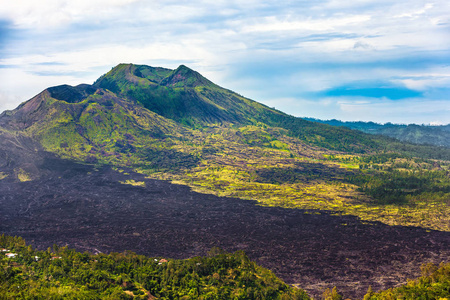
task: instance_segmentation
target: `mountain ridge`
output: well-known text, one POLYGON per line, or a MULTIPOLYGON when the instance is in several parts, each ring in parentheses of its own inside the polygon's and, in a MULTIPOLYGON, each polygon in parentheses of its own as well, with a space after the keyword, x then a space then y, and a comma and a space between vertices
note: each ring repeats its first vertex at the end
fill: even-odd
POLYGON ((334 119, 328 120, 323 120, 312 118, 303 118, 310 121, 317 122, 334 126, 346 127, 351 129, 355 129, 366 133, 383 135, 398 139, 410 143, 431 145, 447 147, 450 147, 450 124, 444 125, 433 125, 403 124, 397 124, 389 123, 381 124, 372 122, 352 121, 342 121, 334 119))
MULTIPOLYGON (((75 104, 83 102, 87 97, 106 95, 102 98, 118 99, 140 105, 161 116, 172 120, 190 128, 198 128, 212 124, 256 125, 262 123, 272 126, 287 129, 290 135, 317 146, 335 150, 365 152, 375 149, 381 149, 386 141, 374 139, 347 129, 338 129, 300 118, 294 117, 239 95, 231 91, 218 86, 194 71, 183 65, 174 70, 143 65, 119 64, 110 71, 102 76, 92 85, 80 85, 73 87, 66 85, 49 88, 23 104, 12 112, 3 112, 4 117, 0 119, 0 124, 5 123, 6 115, 16 114, 19 119, 22 114, 24 119, 34 120, 27 111, 37 109, 37 102, 41 99, 47 103, 53 99, 75 104)), ((42 117, 37 113, 35 119, 42 117)), ((96 97, 100 102, 102 97, 96 97)))

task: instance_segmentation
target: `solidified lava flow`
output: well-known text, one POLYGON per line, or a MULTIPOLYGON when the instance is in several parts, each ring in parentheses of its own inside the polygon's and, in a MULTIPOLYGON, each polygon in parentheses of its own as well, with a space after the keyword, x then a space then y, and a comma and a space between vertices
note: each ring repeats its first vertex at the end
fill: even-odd
POLYGON ((0 233, 21 236, 37 248, 44 249, 54 244, 91 252, 120 252, 128 250, 144 255, 183 258, 206 254, 212 247, 219 247, 227 251, 244 250, 250 258, 273 272, 288 283, 297 285, 316 297, 322 294, 323 290, 335 286, 347 297, 362 297, 370 284, 376 290, 395 286, 419 275, 419 268, 422 263, 447 261, 450 253, 450 233, 414 228, 363 222, 352 216, 337 216, 325 211, 310 211, 258 206, 256 202, 195 193, 185 186, 175 185, 168 182, 147 179, 138 174, 125 175, 106 167, 96 170, 88 166, 50 161, 48 176, 39 180, 17 183, 0 180, 0 233), (144 181, 145 187, 126 185, 119 182, 128 179, 144 181))

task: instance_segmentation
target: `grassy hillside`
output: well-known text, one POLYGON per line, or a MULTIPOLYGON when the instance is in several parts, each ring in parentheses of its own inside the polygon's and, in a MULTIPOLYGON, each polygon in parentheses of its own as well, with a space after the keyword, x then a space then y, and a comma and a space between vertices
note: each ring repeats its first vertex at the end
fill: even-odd
POLYGON ((380 147, 379 143, 367 137, 363 134, 342 128, 338 129, 334 127, 311 122, 296 118, 241 96, 229 90, 217 86, 196 72, 184 66, 171 71, 145 66, 137 66, 129 64, 118 66, 97 80, 94 86, 111 90, 121 97, 129 99, 160 115, 195 129, 215 125, 230 125, 240 126, 253 125, 258 126, 263 124, 273 127, 280 127, 286 129, 288 134, 311 144, 329 149, 349 151, 366 152, 380 147))

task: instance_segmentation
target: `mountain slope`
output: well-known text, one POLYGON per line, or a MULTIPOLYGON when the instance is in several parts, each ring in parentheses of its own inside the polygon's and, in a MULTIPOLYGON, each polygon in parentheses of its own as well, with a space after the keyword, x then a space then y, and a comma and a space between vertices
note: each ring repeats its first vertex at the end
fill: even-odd
POLYGON ((20 181, 26 181, 35 179, 41 176, 43 172, 39 168, 44 159, 42 146, 37 142, 30 138, 21 134, 4 130, 0 128, 0 180, 12 180, 17 179, 20 181))
POLYGON ((22 134, 33 137, 48 151, 56 153, 66 158, 73 158, 90 162, 96 162, 98 155, 105 162, 117 161, 126 164, 133 164, 132 153, 136 153, 136 148, 146 148, 157 140, 163 140, 168 136, 182 136, 188 131, 174 122, 119 97, 109 91, 95 88, 91 86, 84 85, 75 87, 61 86, 50 88, 21 105, 15 110, 3 113, 0 119, 0 126, 9 130, 19 130, 22 134))
POLYGON ((244 98, 232 92, 219 87, 196 72, 182 65, 175 70, 170 70, 141 66, 130 65, 118 65, 94 83, 94 86, 108 89, 123 97, 134 100, 149 109, 163 116, 188 125, 211 123, 233 123, 244 124, 256 123, 255 117, 261 112, 268 111, 275 114, 279 114, 279 112, 253 101, 244 98))
MULTIPOLYGON (((356 131, 318 123, 291 116, 216 85, 198 73, 183 65, 174 70, 150 67, 144 65, 120 64, 95 82, 94 86, 110 90, 118 96, 139 104, 160 115, 193 129, 207 127, 212 124, 221 125, 254 125, 258 126, 262 124, 272 127, 279 127, 287 130, 286 134, 308 144, 328 149, 349 152, 366 153, 384 150, 401 152, 410 155, 431 158, 428 152, 435 151, 424 146, 406 147, 394 141, 381 137, 375 137, 356 131)), ((450 151, 440 150, 436 157, 440 159, 450 159, 450 151)))
POLYGON ((279 127, 287 129, 290 135, 303 140, 308 143, 325 148, 348 151, 366 152, 373 148, 381 148, 380 143, 361 134, 344 128, 338 129, 293 117, 254 101, 243 97, 229 90, 219 87, 196 72, 182 65, 173 71, 145 66, 129 65, 118 65, 94 83, 94 86, 108 89, 120 96, 139 103, 149 110, 180 123, 195 128, 216 124, 255 125, 263 123, 273 127, 279 127))
MULTIPOLYGON (((98 79, 94 85, 62 86, 49 88, 12 111, 3 112, 0 118, 0 127, 3 131, 29 138, 47 151, 67 159, 96 164, 111 164, 118 168, 129 168, 157 179, 168 179, 191 186, 199 191, 248 199, 256 199, 266 205, 315 209, 328 209, 356 215, 368 220, 380 220, 389 224, 407 224, 447 230, 450 225, 438 219, 450 209, 446 204, 450 194, 449 163, 435 159, 450 159, 450 149, 400 143, 392 139, 363 133, 353 130, 308 121, 285 114, 218 86, 191 69, 181 66, 175 70, 127 64, 120 64, 98 79), (397 207, 408 204, 399 217, 397 207), (421 218, 423 212, 431 214, 432 218, 421 218), (431 200, 437 204, 428 205, 431 200)), ((1 170, 11 178, 18 178, 20 167, 1 170)))

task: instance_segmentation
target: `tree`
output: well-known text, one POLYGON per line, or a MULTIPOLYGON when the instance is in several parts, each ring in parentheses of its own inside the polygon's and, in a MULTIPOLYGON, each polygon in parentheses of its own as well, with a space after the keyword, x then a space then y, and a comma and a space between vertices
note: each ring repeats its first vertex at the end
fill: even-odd
POLYGON ((327 288, 323 294, 323 300, 342 300, 343 298, 343 296, 338 293, 336 287, 332 287, 334 288, 332 290, 328 289, 327 288))

